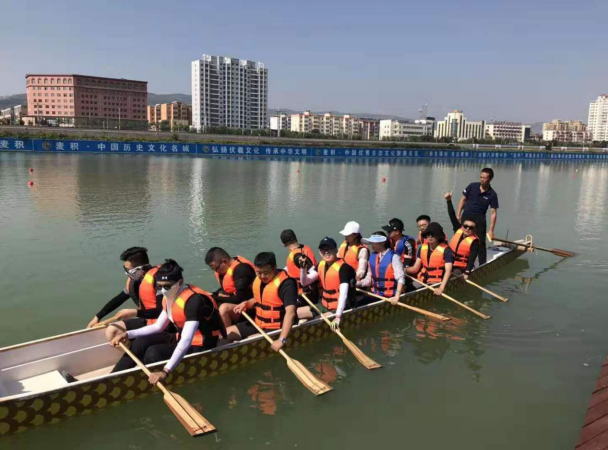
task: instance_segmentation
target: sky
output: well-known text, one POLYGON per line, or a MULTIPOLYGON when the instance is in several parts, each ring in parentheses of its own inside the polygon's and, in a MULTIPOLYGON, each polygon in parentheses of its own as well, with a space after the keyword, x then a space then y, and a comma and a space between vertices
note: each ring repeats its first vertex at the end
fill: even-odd
POLYGON ((178 0, 174 1, 138 0, 55 1, 0 0, 0 96, 25 92, 25 73, 70 73, 145 80, 151 93, 191 93, 190 64, 204 53, 264 62, 269 71, 269 107, 302 110, 387 114, 417 119, 422 104, 428 104, 428 114, 442 119, 452 109, 463 109, 468 120, 510 120, 530 123, 557 119, 587 120, 589 103, 608 90, 608 1, 604 0, 446 0, 304 1, 178 0))

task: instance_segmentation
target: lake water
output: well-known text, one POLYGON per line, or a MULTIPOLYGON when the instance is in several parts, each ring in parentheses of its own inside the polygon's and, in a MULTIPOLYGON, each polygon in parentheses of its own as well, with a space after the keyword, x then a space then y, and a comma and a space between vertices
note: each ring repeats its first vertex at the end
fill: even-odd
MULTIPOLYGON (((369 449, 381 445, 395 448, 534 449, 572 448, 576 442, 593 386, 608 348, 606 287, 608 245, 603 235, 608 225, 608 163, 567 164, 532 162, 487 162, 497 172, 493 184, 501 201, 496 235, 516 239, 531 233, 538 245, 574 250, 578 256, 563 261, 549 253, 527 254, 482 282, 511 300, 502 304, 467 287, 453 294, 493 317, 485 322, 439 298, 427 308, 454 316, 454 321, 441 325, 410 313, 343 332, 385 368, 367 372, 333 337, 289 352, 336 388, 331 394, 317 398, 304 389, 278 356, 177 390, 185 399, 204 406, 204 415, 221 431, 197 440, 190 439, 158 395, 0 440, 2 448, 92 448, 325 449, 369 449)), ((470 182, 478 180, 478 163, 434 161, 394 163, 218 160, 186 157, 144 157, 132 155, 0 154, 0 330, 0 347, 83 328, 103 304, 122 289, 125 279, 119 255, 127 246, 148 246, 153 263, 172 256, 184 267, 187 281, 213 291, 217 283, 203 260, 208 247, 219 246, 252 259, 257 252, 273 250, 281 261, 287 256, 278 237, 284 228, 293 228, 302 242, 315 247, 326 234, 337 239, 345 221, 358 220, 368 235, 395 216, 403 219, 410 234, 416 233, 415 217, 426 212, 449 229, 443 192, 460 191, 470 182)))

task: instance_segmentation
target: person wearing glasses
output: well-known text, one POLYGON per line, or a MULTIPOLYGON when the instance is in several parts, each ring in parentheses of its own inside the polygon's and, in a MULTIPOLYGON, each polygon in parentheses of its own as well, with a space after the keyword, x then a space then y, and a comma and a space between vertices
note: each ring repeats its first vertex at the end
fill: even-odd
POLYGON ((462 224, 458 219, 452 201, 452 192, 449 192, 444 195, 447 203, 448 212, 455 234, 448 244, 454 255, 453 270, 455 275, 463 274, 464 278, 468 279, 469 274, 473 270, 475 261, 478 255, 480 246, 480 241, 476 233, 476 221, 470 216, 463 215, 462 224))
POLYGON ((148 251, 145 247, 131 247, 123 252, 120 256, 120 260, 124 262, 123 268, 127 277, 125 288, 102 308, 88 324, 87 328, 94 327, 103 318, 121 306, 130 298, 137 307, 132 309, 123 309, 117 313, 118 320, 106 328, 106 336, 110 341, 118 334, 126 330, 134 330, 154 323, 161 313, 162 309, 162 295, 157 294, 156 275, 160 266, 153 267, 149 262, 148 251))
MULTIPOLYGON (((149 374, 149 382, 153 385, 160 381, 164 381, 187 354, 200 352, 217 347, 220 338, 226 337, 226 331, 221 320, 217 306, 212 294, 193 285, 185 284, 182 269, 176 261, 169 259, 158 268, 156 276, 157 284, 163 296, 162 305, 162 312, 155 323, 141 328, 120 333, 112 339, 111 344, 117 347, 128 340, 134 339, 130 350, 147 365, 162 361, 168 360, 163 369, 149 374), (167 329, 172 324, 172 330, 167 329)), ((135 367, 136 364, 130 356, 125 353, 114 367, 113 372, 118 372, 135 367)))
MULTIPOLYGON (((319 253, 322 259, 318 265, 310 267, 307 271, 304 267, 300 267, 300 281, 303 286, 308 286, 319 280, 320 300, 318 307, 323 313, 335 313, 335 317, 331 323, 333 329, 339 328, 342 314, 345 308, 355 307, 356 279, 356 271, 342 259, 338 257, 338 247, 336 241, 329 237, 325 237, 319 244, 319 253)), ((317 315, 316 311, 309 306, 303 306, 297 309, 297 315, 299 319, 311 319, 317 315)))
MULTIPOLYGON (((255 323, 266 332, 280 330, 280 334, 273 342, 272 349, 277 352, 286 344, 290 331, 297 316, 296 311, 297 307, 298 287, 295 279, 290 277, 285 271, 277 268, 276 255, 271 252, 262 252, 257 255, 254 261, 256 276, 253 286, 253 298, 236 305, 233 310, 235 316, 240 316, 242 312, 250 310, 255 311, 255 323)), ((257 333, 256 328, 248 321, 238 323, 227 328, 227 338, 229 342, 243 339, 257 333)))
MULTIPOLYGON (((419 231, 417 242, 416 240, 417 247, 428 242, 424 234, 427 228, 431 222, 430 216, 426 215, 420 215, 416 220, 417 227, 419 231)), ((447 235, 444 237, 447 242, 447 235)))

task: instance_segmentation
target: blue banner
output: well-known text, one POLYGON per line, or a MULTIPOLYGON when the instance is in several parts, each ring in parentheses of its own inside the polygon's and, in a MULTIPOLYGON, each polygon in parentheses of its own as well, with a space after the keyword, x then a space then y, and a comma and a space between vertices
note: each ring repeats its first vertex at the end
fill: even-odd
POLYGON ((533 151, 518 150, 507 151, 499 149, 489 150, 412 149, 372 149, 289 147, 181 143, 171 142, 127 142, 68 140, 52 140, 5 138, 0 138, 0 151, 27 151, 42 152, 144 154, 183 154, 216 157, 249 157, 278 159, 283 158, 313 158, 317 159, 330 158, 356 159, 415 158, 462 159, 535 160, 608 160, 608 149, 597 149, 597 152, 533 151))

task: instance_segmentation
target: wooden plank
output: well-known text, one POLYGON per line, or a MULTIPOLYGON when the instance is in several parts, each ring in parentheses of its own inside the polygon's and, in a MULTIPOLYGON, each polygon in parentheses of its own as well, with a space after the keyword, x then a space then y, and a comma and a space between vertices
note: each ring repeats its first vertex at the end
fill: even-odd
POLYGON ((581 445, 581 444, 577 445, 576 450, 602 450, 608 448, 608 430, 602 433, 589 441, 581 445))
POLYGON ((608 387, 608 376, 604 376, 599 378, 595 386, 594 392, 595 392, 604 388, 608 387))
POLYGON ((577 445, 581 445, 600 435, 608 429, 608 416, 605 416, 584 427, 581 431, 579 442, 577 445))
POLYGON ((608 415, 608 400, 595 406, 589 408, 586 415, 583 427, 599 419, 604 416, 608 415))
POLYGON ((608 389, 604 388, 606 389, 599 390, 593 393, 591 399, 589 406, 589 408, 591 408, 607 400, 608 400, 608 389))

